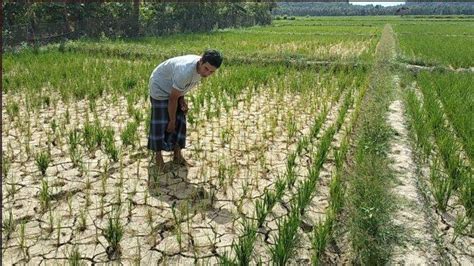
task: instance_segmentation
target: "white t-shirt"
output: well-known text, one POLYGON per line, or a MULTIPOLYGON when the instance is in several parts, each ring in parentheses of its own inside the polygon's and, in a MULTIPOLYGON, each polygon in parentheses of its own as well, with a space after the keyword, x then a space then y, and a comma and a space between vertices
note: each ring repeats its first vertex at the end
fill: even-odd
POLYGON ((196 68, 197 64, 201 57, 196 55, 185 55, 183 56, 175 57, 167 60, 158 65, 153 71, 149 80, 149 89, 151 97, 157 100, 167 100, 173 87, 185 94, 192 88, 196 86, 201 79, 201 77, 198 73, 196 68))

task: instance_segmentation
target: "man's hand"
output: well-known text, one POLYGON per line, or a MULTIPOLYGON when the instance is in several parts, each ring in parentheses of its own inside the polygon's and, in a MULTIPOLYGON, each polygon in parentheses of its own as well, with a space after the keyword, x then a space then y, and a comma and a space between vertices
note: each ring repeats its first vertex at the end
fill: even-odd
POLYGON ((168 123, 167 130, 165 130, 169 133, 175 133, 175 121, 169 121, 168 123))
POLYGON ((180 97, 178 102, 180 110, 184 112, 186 115, 189 109, 187 103, 184 98, 185 97, 180 97))

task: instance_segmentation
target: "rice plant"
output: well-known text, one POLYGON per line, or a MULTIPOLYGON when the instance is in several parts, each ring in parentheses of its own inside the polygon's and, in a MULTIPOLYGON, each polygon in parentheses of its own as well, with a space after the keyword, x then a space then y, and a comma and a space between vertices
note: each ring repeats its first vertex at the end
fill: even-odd
POLYGON ((11 158, 8 156, 4 154, 3 153, 2 160, 2 174, 3 180, 6 180, 11 167, 11 158))
POLYGON ((250 265, 253 249, 257 234, 257 229, 255 224, 252 220, 244 219, 243 223, 242 221, 243 231, 239 238, 238 243, 232 246, 235 252, 236 256, 236 263, 239 265, 250 265))
POLYGON ((127 123, 127 124, 124 130, 121 134, 121 138, 123 145, 127 146, 131 146, 135 147, 135 143, 138 139, 137 132, 138 127, 138 123, 135 121, 134 121, 127 123))
POLYGON ((74 246, 72 252, 69 254, 68 259, 68 264, 71 266, 77 266, 81 265, 80 260, 81 262, 81 255, 77 247, 78 246, 74 246))
POLYGON ((182 248, 182 237, 181 218, 183 217, 178 217, 176 213, 175 202, 173 202, 172 207, 172 212, 175 223, 176 237, 179 246, 180 251, 182 248))
POLYGON ((120 221, 119 211, 115 210, 110 214, 106 228, 103 231, 103 235, 107 241, 109 245, 107 248, 107 254, 110 259, 117 258, 121 253, 121 249, 120 242, 122 239, 124 234, 124 230, 123 226, 120 221))
POLYGON ((297 178, 295 169, 296 165, 296 158, 297 154, 295 153, 291 153, 288 157, 287 161, 286 174, 286 180, 288 187, 292 188, 297 178))
POLYGON ((15 231, 16 229, 16 223, 14 219, 13 218, 12 210, 10 208, 8 212, 8 217, 2 221, 2 224, 3 232, 7 241, 10 239, 11 235, 11 233, 15 231))
POLYGON ((41 182, 41 188, 39 194, 39 199, 41 208, 44 212, 46 210, 50 207, 51 197, 51 193, 49 187, 48 181, 44 179, 41 182))
POLYGON ((432 194, 436 202, 436 206, 440 211, 445 212, 448 205, 448 202, 451 196, 452 188, 453 190, 453 185, 451 179, 444 177, 439 169, 439 163, 435 162, 431 169, 430 174, 431 188, 432 194))
POLYGON ((115 144, 114 137, 114 131, 111 127, 107 127, 104 131, 104 144, 105 152, 109 157, 109 158, 115 162, 117 162, 119 153, 117 148, 115 144))
POLYGON ((332 218, 330 214, 325 221, 319 221, 314 227, 313 231, 313 235, 311 241, 313 252, 311 259, 312 261, 312 265, 320 265, 322 256, 326 247, 327 243, 329 239, 332 228, 332 218))
POLYGON ((298 241, 297 235, 297 231, 299 227, 300 221, 300 215, 298 209, 293 209, 289 215, 282 221, 278 221, 278 233, 275 239, 275 245, 270 246, 270 250, 272 257, 273 263, 276 265, 286 265, 290 259, 297 253, 295 248, 298 241))
POLYGON ((46 175, 46 171, 51 161, 51 157, 49 153, 47 152, 41 152, 37 154, 36 153, 35 160, 36 164, 41 173, 42 177, 46 175))

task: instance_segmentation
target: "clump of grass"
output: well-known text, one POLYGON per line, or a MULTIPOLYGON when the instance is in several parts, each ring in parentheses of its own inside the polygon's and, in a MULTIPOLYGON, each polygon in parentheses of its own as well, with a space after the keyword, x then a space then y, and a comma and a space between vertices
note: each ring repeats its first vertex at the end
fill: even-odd
POLYGON ((451 238, 451 243, 454 243, 459 236, 464 233, 467 228, 472 222, 467 216, 459 215, 459 213, 456 217, 455 222, 453 227, 454 229, 454 234, 452 240, 451 238))
POLYGON ((11 208, 8 213, 9 214, 7 218, 2 221, 2 226, 4 231, 5 237, 7 241, 10 239, 11 235, 11 233, 15 231, 16 227, 16 224, 13 218, 12 212, 11 208))
POLYGON ((114 137, 114 131, 111 127, 107 127, 105 130, 104 137, 104 144, 105 152, 109 157, 109 158, 115 162, 119 161, 118 160, 118 150, 115 144, 114 137))
POLYGON ((26 243, 25 234, 26 234, 25 230, 26 226, 26 222, 24 221, 23 220, 20 224, 19 229, 19 245, 21 250, 25 253, 26 252, 26 248, 25 241, 26 243))
POLYGON ((4 154, 3 153, 2 160, 2 175, 5 181, 7 177, 10 170, 11 164, 11 158, 8 156, 4 154))
POLYGON ((295 153, 291 153, 288 157, 287 161, 286 172, 286 180, 288 187, 292 188, 296 180, 296 170, 295 172, 296 164, 296 158, 297 154, 295 153))
POLYGON ((121 138, 123 145, 135 147, 135 143, 138 139, 137 134, 137 130, 139 125, 136 121, 132 121, 127 124, 124 130, 121 134, 121 138))
POLYGON ((19 113, 19 106, 18 102, 10 101, 6 106, 7 113, 9 117, 10 121, 13 121, 15 117, 18 117, 19 113))
POLYGON ((81 257, 80 253, 77 247, 78 246, 74 246, 73 250, 72 251, 69 255, 68 258, 68 262, 70 266, 77 266, 81 265, 80 263, 81 257))
POLYGON ((320 221, 314 226, 312 240, 311 242, 313 251, 312 258, 312 265, 319 265, 321 257, 322 256, 328 242, 332 228, 332 223, 333 217, 328 217, 324 222, 320 221))
POLYGON ((47 210, 50 206, 51 196, 49 188, 49 184, 48 184, 47 180, 43 179, 41 182, 41 188, 39 193, 39 197, 41 208, 43 211, 47 210))
POLYGON ((250 265, 254 244, 255 243, 257 230, 254 222, 248 219, 244 219, 243 224, 243 230, 242 234, 239 238, 238 244, 232 246, 236 255, 237 265, 250 265))
POLYGON ((124 230, 123 226, 120 221, 119 211, 115 209, 111 214, 108 220, 108 223, 106 227, 103 232, 103 235, 107 241, 109 245, 107 248, 107 254, 110 259, 114 259, 121 255, 121 249, 120 242, 122 239, 124 234, 124 230))
POLYGON ((444 177, 439 169, 439 164, 436 160, 432 167, 430 172, 431 188, 432 194, 436 202, 436 206, 440 211, 445 212, 453 189, 451 179, 444 177))
POLYGON ((36 153, 35 160, 36 164, 42 175, 43 176, 47 175, 46 174, 46 171, 51 161, 51 158, 49 153, 47 152, 41 152, 37 154, 36 153))
POLYGON ((290 214, 283 222, 278 221, 278 234, 275 240, 275 244, 270 247, 270 250, 272 257, 273 262, 277 265, 286 265, 290 258, 294 256, 296 251, 295 249, 298 239, 296 236, 297 230, 299 226, 300 221, 300 217, 299 213, 295 207, 290 214))
POLYGON ((86 230, 87 229, 87 225, 86 214, 85 210, 81 209, 83 210, 80 210, 78 224, 77 230, 80 232, 82 232, 86 230))

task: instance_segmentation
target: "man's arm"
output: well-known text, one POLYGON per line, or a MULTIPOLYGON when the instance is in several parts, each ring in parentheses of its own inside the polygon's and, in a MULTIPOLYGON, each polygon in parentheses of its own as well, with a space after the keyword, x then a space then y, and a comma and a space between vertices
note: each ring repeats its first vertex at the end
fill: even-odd
POLYGON ((168 132, 173 132, 175 131, 176 111, 177 113, 178 100, 182 93, 178 90, 174 88, 172 88, 168 103, 168 107, 169 121, 167 129, 168 132))

